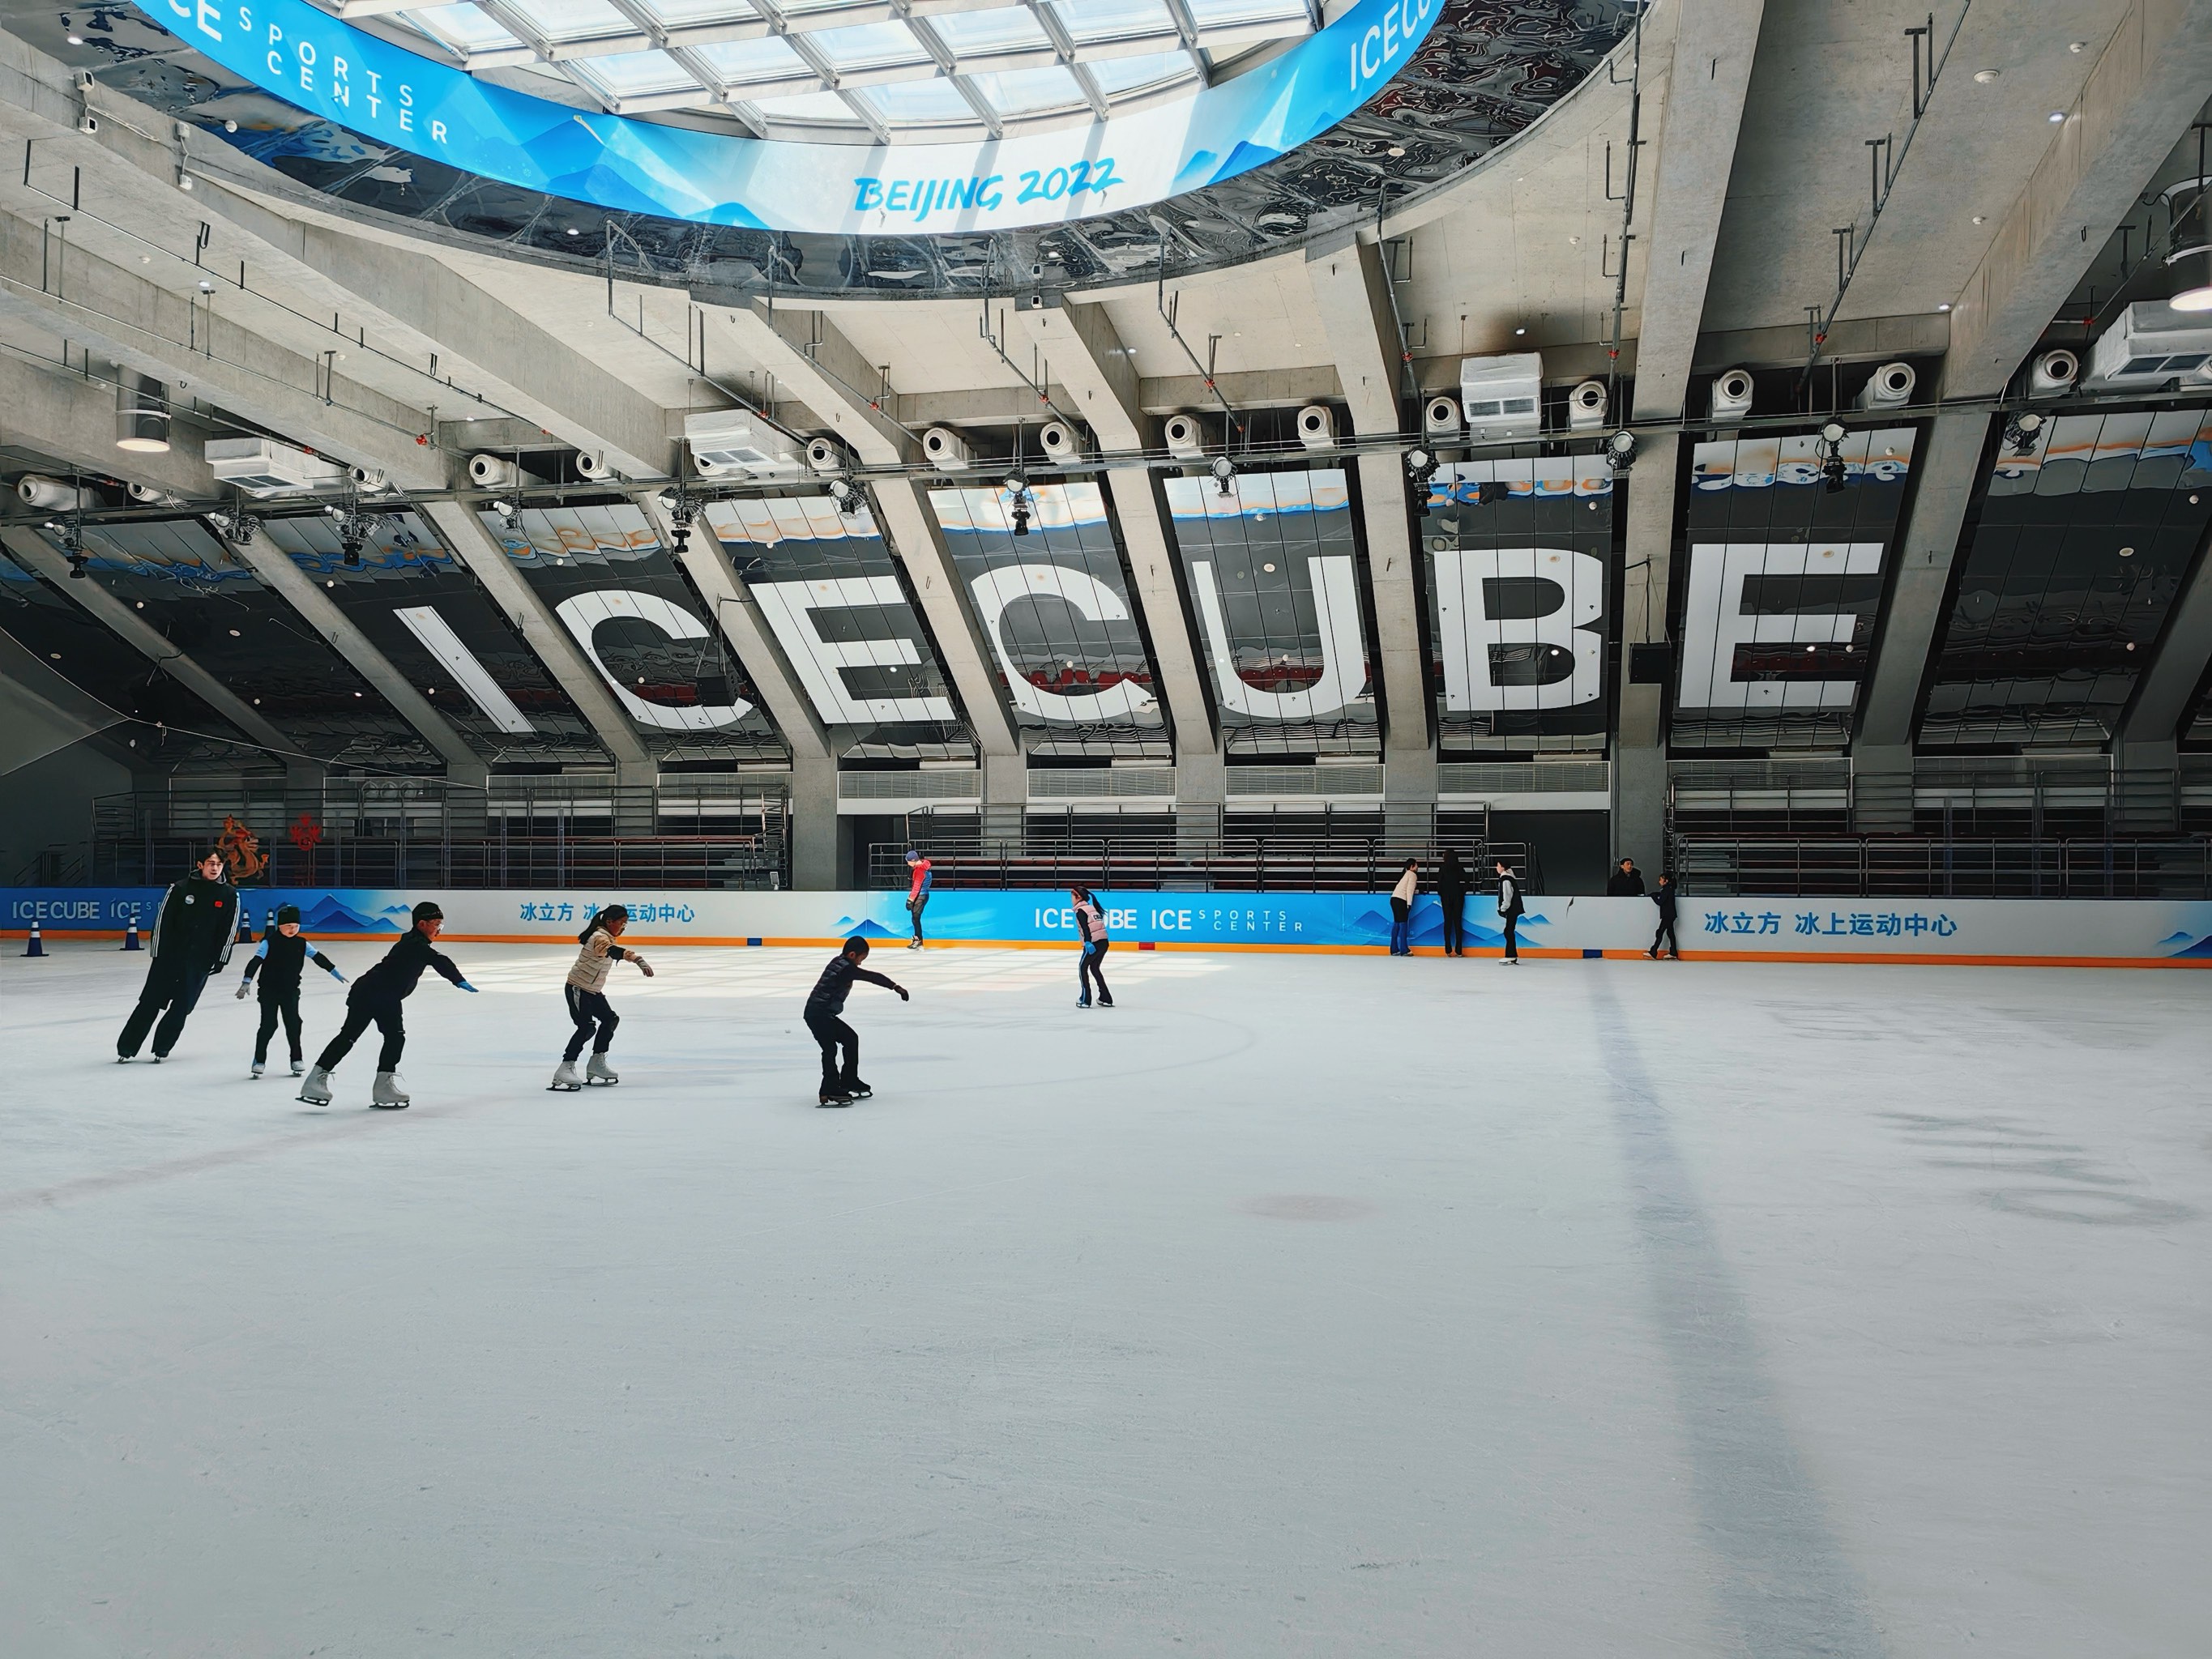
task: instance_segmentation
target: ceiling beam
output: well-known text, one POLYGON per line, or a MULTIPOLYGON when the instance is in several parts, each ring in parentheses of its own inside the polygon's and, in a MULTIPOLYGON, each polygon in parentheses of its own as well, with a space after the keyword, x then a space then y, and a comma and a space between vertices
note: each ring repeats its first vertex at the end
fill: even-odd
POLYGON ((93 576, 72 580, 67 559, 41 536, 26 526, 0 528, 0 542, 14 559, 42 577, 131 647, 188 689, 253 744, 264 748, 289 765, 313 761, 300 746, 211 672, 204 668, 93 576))
POLYGON ((594 666, 586 660, 573 636, 514 566, 504 546, 483 525, 474 503, 450 501, 422 501, 418 510, 435 528, 445 545, 471 570, 588 724, 600 744, 614 760, 619 783, 651 785, 658 781, 658 765, 594 666))
POLYGON ((282 597, 444 759, 447 781, 470 787, 483 787, 489 781, 489 765, 448 721, 287 553, 262 533, 246 542, 235 541, 204 519, 203 526, 217 538, 232 558, 252 570, 263 584, 282 597))
MULTIPOLYGON (((1394 452, 1362 454, 1358 460, 1361 520, 1369 560, 1375 627, 1380 649, 1379 678, 1386 763, 1386 793, 1407 799, 1435 799, 1435 755, 1411 527, 1411 507, 1402 458, 1394 452), (1425 783, 1419 759, 1427 757, 1425 783)), ((1307 270, 1357 436, 1393 435, 1402 430, 1398 382, 1403 358, 1382 247, 1345 236, 1318 244, 1308 253, 1307 270)))
POLYGON ((1702 0, 1683 10, 1676 26, 1647 227, 1631 227, 1648 238, 1640 312, 1632 416, 1638 420, 1672 420, 1683 413, 1765 0, 1702 0))
POLYGON ((2002 219, 1987 252, 1954 303, 1942 394, 1948 398, 1997 396, 2030 352, 2151 178, 2202 110, 2212 77, 2212 0, 2127 0, 2104 49, 2023 191, 2002 219))
POLYGON ((1023 751, 1007 693, 994 665, 998 659, 983 635, 933 513, 920 486, 905 477, 870 480, 878 522, 887 546, 904 566, 945 668, 986 763, 1019 758, 1023 751))
POLYGON ((0 351, 0 430, 9 440, 88 471, 164 489, 193 500, 212 500, 224 493, 202 457, 203 430, 181 420, 172 420, 172 447, 166 453, 129 452, 116 448, 116 389, 112 379, 98 379, 28 362, 11 352, 0 351))
POLYGON ((868 362, 823 313, 757 300, 744 307, 708 307, 705 314, 728 336, 745 358, 776 380, 818 416, 866 465, 894 465, 919 459, 917 443, 884 408, 890 400, 880 368, 868 362))

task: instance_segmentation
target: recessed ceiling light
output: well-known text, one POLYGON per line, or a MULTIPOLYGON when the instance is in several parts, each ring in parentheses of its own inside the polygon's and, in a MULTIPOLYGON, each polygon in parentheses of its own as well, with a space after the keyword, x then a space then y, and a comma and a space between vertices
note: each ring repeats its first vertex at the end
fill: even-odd
POLYGON ((1514 332, 1516 337, 1526 335, 1527 330, 1525 325, 1515 328, 1514 332))
POLYGON ((1995 69, 1985 69, 1976 72, 1972 77, 1977 83, 1985 85, 1992 83, 1999 78, 2000 71, 1995 69))
POLYGON ((2133 546, 2124 546, 2118 549, 2118 557, 2132 557, 2136 550, 2133 546))
POLYGON ((1579 246, 1583 239, 1578 235, 1571 235, 1568 240, 1571 246, 1579 246))
POLYGON ((576 228, 572 227, 566 229, 565 234, 572 237, 580 235, 580 230, 576 228))
POLYGON ((1972 223, 1977 226, 1984 224, 1987 222, 1987 215, 1974 215, 1972 219, 1972 223))
POLYGON ((85 45, 83 37, 76 33, 70 33, 66 37, 68 44, 75 46, 85 45))
POLYGON ((2075 40, 2069 43, 2068 50, 2069 53, 2079 54, 2085 51, 2087 42, 2081 40, 2075 40))
POLYGON ((2063 123, 2066 118, 2066 112, 2061 110, 2051 112, 2047 118, 2050 123, 2054 124, 2063 123))
POLYGON ((1401 145, 1393 145, 1388 148, 1387 154, 1393 158, 1402 158, 1407 153, 1405 148, 1401 145))
POLYGON ((1951 302, 1940 302, 1936 308, 1939 313, 1948 313, 1952 308, 1951 302))

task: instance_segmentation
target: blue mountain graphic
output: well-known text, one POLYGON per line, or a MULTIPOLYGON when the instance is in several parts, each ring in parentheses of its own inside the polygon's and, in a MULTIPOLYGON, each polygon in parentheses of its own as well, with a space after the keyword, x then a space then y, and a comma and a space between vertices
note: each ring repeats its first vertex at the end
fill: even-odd
MULTIPOLYGON (((2212 936, 2199 939, 2194 943, 2181 950, 2172 952, 2172 956, 2178 958, 2197 958, 2212 957, 2212 936)), ((2184 934, 2178 934, 2172 937, 2187 937, 2184 934)))
POLYGON ((325 930, 369 933, 392 931, 392 923, 379 917, 362 915, 331 895, 325 893, 312 905, 301 907, 303 928, 309 931, 325 930))

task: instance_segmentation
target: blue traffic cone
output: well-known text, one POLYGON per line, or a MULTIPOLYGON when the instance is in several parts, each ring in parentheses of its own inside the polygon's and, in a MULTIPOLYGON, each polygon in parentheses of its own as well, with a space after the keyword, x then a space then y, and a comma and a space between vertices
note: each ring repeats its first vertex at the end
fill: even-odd
POLYGON ((125 939, 121 949, 126 951, 139 951, 143 950, 136 914, 134 911, 128 921, 125 939))
POLYGON ((27 950, 23 953, 26 957, 41 957, 46 956, 43 947, 40 922, 33 918, 30 925, 27 950))

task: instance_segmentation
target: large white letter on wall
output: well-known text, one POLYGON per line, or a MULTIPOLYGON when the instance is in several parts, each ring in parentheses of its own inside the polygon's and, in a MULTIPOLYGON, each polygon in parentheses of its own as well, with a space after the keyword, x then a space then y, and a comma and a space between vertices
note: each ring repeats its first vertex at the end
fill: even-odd
POLYGON ((1125 679, 1093 695, 1073 696, 1042 690, 1016 669, 1001 633, 1000 618, 1006 607, 1016 600, 1036 597, 1056 599, 1078 613, 1098 623, 1127 621, 1131 614, 1119 595, 1084 571, 1058 565, 1022 564, 990 568, 970 582, 979 619, 997 654, 1013 702, 1024 711, 1051 721, 1085 722, 1125 717, 1152 708, 1155 700, 1139 684, 1125 679))
POLYGON ((1746 681, 1735 678, 1735 655, 1739 646, 1842 644, 1852 641, 1858 613, 1744 612, 1744 587, 1754 577, 1866 575, 1880 572, 1881 543, 1692 544, 1681 643, 1682 662, 1678 704, 1686 708, 1845 708, 1853 704, 1857 680, 1796 679, 1746 681))
POLYGON ((555 610, 628 712, 641 725, 668 730, 706 731, 738 724, 752 712, 752 705, 740 699, 722 706, 668 706, 648 702, 622 684, 599 655, 593 639, 599 624, 614 620, 641 621, 679 641, 708 637, 708 627, 689 611, 659 595, 636 590, 609 588, 574 595, 560 602, 555 610))
POLYGON ((1557 548, 1494 549, 1444 549, 1433 554, 1447 709, 1456 712, 1563 708, 1596 699, 1603 691, 1604 638, 1597 625, 1603 615, 1607 572, 1600 558, 1557 548), (1534 684, 1500 684, 1495 678, 1491 647, 1551 646, 1572 654, 1571 673, 1534 684), (1502 580, 1536 580, 1556 588, 1559 601, 1541 616, 1492 618, 1487 612, 1485 583, 1502 580))
POLYGON ((1208 649, 1214 663, 1218 696, 1223 708, 1254 718, 1285 721, 1326 718, 1354 702, 1365 682, 1365 654, 1361 633, 1353 562, 1347 557, 1315 556, 1309 562, 1324 666, 1321 678, 1312 686, 1297 691, 1270 692, 1252 686, 1237 672, 1212 563, 1194 558, 1189 567, 1208 649))
POLYGON ((824 638, 814 618, 818 611, 878 606, 907 611, 907 601, 895 574, 786 582, 755 582, 750 589, 822 718, 830 725, 865 725, 911 721, 955 721, 958 717, 945 697, 857 697, 848 691, 840 669, 913 665, 921 660, 914 641, 902 637, 832 641, 824 638))

